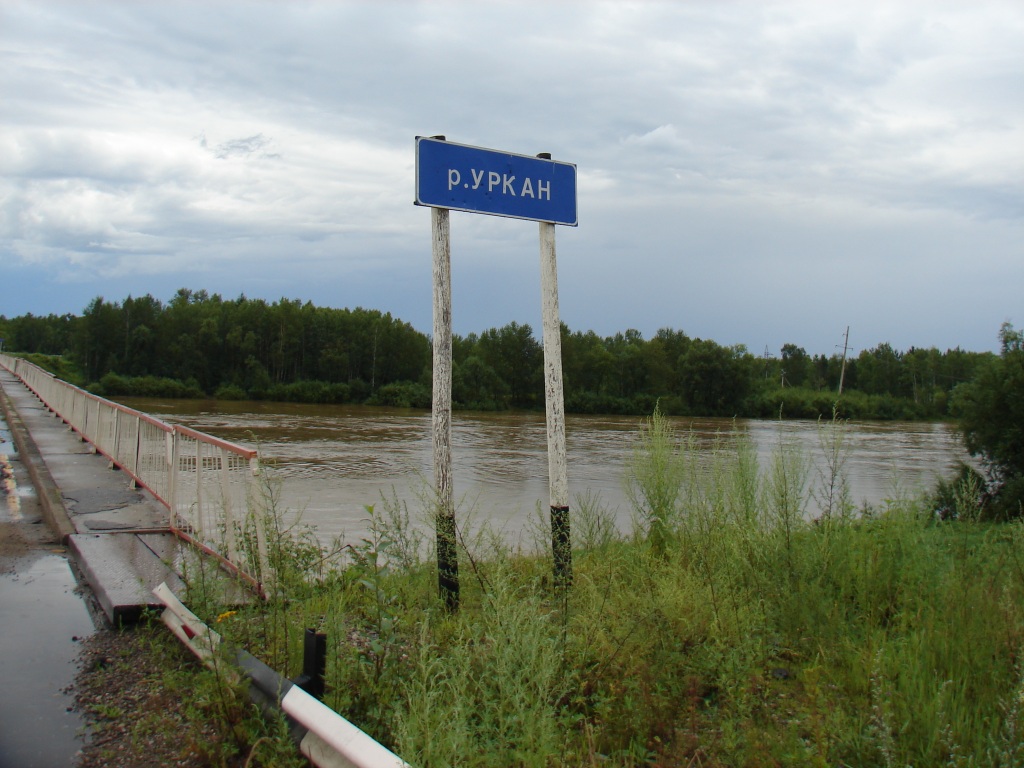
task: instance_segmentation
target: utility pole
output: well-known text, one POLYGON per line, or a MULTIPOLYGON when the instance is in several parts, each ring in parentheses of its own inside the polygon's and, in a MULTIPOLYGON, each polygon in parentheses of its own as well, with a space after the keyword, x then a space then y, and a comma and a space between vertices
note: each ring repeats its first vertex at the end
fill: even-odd
POLYGON ((841 396, 843 388, 845 373, 845 367, 848 347, 849 331, 849 326, 847 326, 844 338, 844 343, 842 359, 841 372, 838 393, 841 396))

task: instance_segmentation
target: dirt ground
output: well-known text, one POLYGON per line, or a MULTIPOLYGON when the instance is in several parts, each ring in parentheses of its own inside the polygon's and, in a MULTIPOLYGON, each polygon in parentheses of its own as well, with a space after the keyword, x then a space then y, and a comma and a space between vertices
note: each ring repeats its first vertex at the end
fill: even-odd
MULTIPOLYGON (((171 694, 162 682, 168 666, 167 658, 158 663, 151 652, 150 641, 151 631, 130 629, 119 631, 104 629, 94 634, 83 643, 78 672, 73 689, 75 704, 88 723, 88 735, 77 763, 78 768, 142 768, 150 766, 173 766, 192 768, 210 765, 209 759, 204 756, 193 724, 186 727, 185 704, 182 697, 171 694)), ((173 662, 186 665, 192 662, 183 656, 173 662)), ((206 735, 211 742, 218 738, 212 728, 206 735)))

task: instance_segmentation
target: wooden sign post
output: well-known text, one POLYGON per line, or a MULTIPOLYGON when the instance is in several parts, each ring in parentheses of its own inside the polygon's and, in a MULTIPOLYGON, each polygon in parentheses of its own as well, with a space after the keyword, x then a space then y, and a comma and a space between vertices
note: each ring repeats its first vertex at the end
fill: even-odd
POLYGON ((451 439, 452 355, 450 237, 449 212, 447 208, 431 208, 433 267, 433 364, 432 409, 433 459, 437 504, 435 523, 439 588, 442 599, 449 610, 457 610, 459 602, 459 582, 452 472, 451 439))
POLYGON ((542 222, 539 226, 541 275, 543 342, 545 373, 545 391, 549 478, 550 516, 555 585, 559 587, 568 587, 572 581, 572 564, 568 477, 566 446, 559 307, 558 300, 555 228, 553 224, 542 222))
POLYGON ((455 611, 460 601, 451 451, 452 349, 449 209, 539 221, 549 480, 554 581, 560 588, 572 584, 572 564, 568 482, 554 224, 577 226, 576 167, 572 164, 552 161, 548 153, 531 157, 447 142, 444 136, 416 137, 416 205, 432 207, 433 273, 433 365, 432 420, 435 483, 437 500, 436 526, 439 590, 448 608, 455 611))

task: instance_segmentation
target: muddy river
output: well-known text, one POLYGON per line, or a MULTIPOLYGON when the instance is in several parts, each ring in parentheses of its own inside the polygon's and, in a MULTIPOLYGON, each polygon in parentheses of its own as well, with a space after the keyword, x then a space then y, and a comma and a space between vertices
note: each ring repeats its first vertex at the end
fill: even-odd
MULTIPOLYGON (((366 533, 366 505, 381 504, 382 495, 404 501, 414 519, 422 514, 432 481, 431 413, 399 409, 250 402, 183 401, 131 398, 125 404, 173 423, 180 423, 244 445, 258 447, 263 461, 280 481, 281 504, 314 527, 325 541, 340 535, 355 543, 366 533)), ((454 484, 460 520, 486 520, 503 530, 508 540, 530 546, 529 520, 548 505, 546 437, 543 413, 455 413, 453 417, 454 484)), ((937 478, 950 475, 966 455, 954 427, 946 424, 906 422, 849 422, 843 434, 844 470, 855 504, 877 504, 897 492, 911 494, 932 486, 937 478)), ((623 531, 630 526, 631 510, 623 485, 624 474, 642 418, 614 416, 568 416, 567 443, 571 496, 589 493, 614 512, 623 531)), ((717 440, 727 445, 739 435, 749 436, 764 468, 780 442, 798 447, 810 464, 810 481, 828 468, 822 430, 816 422, 674 418, 678 430, 692 429, 703 449, 710 451, 717 440)), ((813 499, 808 514, 816 513, 813 499)))

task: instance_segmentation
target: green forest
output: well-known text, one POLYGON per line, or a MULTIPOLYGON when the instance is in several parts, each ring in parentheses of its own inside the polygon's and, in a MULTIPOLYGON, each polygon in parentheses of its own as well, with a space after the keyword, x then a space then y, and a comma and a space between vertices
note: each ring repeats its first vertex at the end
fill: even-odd
MULTIPOLYGON (((364 404, 429 408, 431 393, 431 343, 429 337, 391 314, 369 309, 336 309, 296 300, 231 299, 182 288, 166 304, 150 295, 116 302, 97 297, 78 315, 0 317, 0 334, 6 352, 28 356, 66 379, 107 397, 130 395, 364 404)), ((665 327, 648 339, 634 329, 603 337, 591 331, 573 330, 562 324, 562 349, 566 410, 571 413, 650 414, 658 404, 662 413, 673 415, 809 418, 838 416, 869 419, 941 419, 949 417, 950 394, 956 385, 970 380, 994 354, 919 347, 900 352, 886 342, 850 355, 809 355, 803 347, 788 342, 775 354, 753 354, 742 345, 726 346, 665 327)), ((460 410, 543 409, 543 349, 530 325, 511 322, 505 326, 453 338, 453 403, 460 410)))

